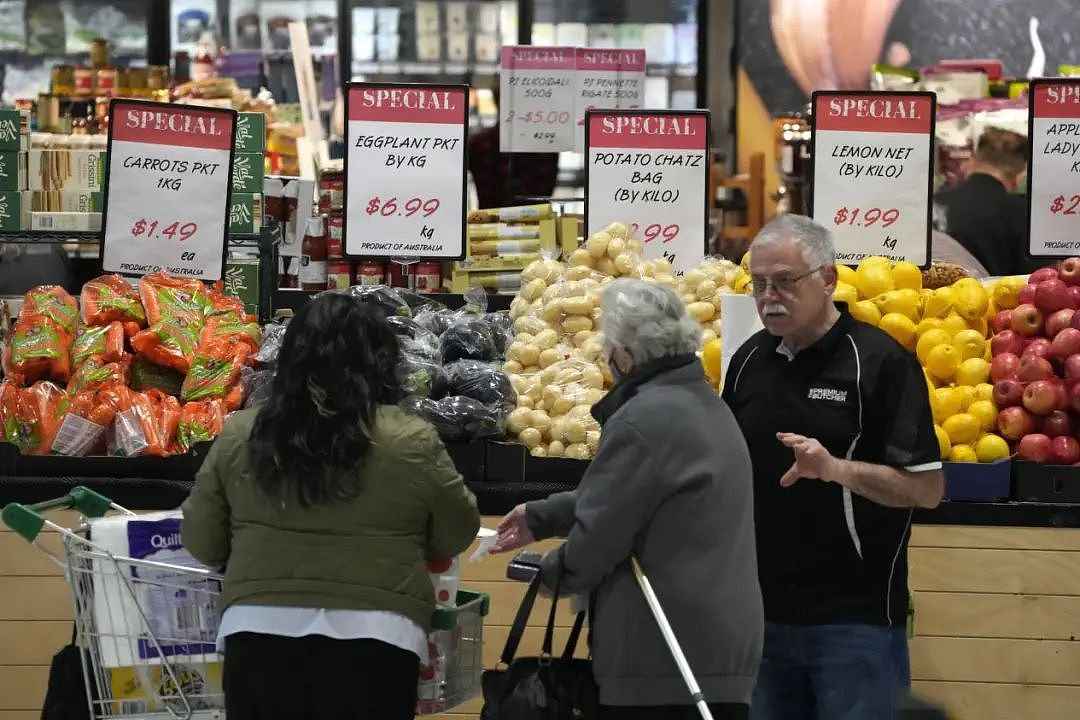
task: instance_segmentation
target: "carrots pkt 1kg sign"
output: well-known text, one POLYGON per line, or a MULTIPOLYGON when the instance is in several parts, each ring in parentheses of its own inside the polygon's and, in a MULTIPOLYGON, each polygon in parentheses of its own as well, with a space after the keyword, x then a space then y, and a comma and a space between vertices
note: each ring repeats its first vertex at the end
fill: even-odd
POLYGON ((1029 112, 1029 252, 1034 257, 1048 257, 1080 254, 1080 79, 1038 79, 1031 82, 1029 112))
POLYGON ((813 123, 812 146, 813 181, 811 206, 813 219, 831 230, 839 263, 852 265, 869 256, 882 255, 896 261, 908 261, 925 268, 930 264, 933 184, 932 165, 936 103, 933 93, 909 92, 873 92, 869 93, 820 91, 813 94, 813 123))
POLYGON ((344 249, 348 256, 411 259, 451 260, 464 258, 468 113, 468 86, 459 85, 368 83, 349 83, 346 94, 345 220, 344 249))
POLYGON ((214 281, 222 278, 227 244, 233 150, 237 113, 232 110, 114 99, 110 107, 110 115, 102 245, 103 270, 136 277, 163 269, 174 275, 214 281))

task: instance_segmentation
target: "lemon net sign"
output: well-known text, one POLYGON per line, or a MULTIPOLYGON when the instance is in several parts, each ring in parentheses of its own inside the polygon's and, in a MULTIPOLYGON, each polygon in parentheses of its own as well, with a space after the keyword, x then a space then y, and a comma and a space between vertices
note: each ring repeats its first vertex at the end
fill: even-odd
POLYGON ((926 267, 930 263, 933 183, 932 165, 936 103, 933 93, 909 92, 820 92, 813 94, 813 123, 812 150, 813 178, 811 202, 813 219, 831 230, 839 264, 855 265, 865 257, 878 255, 926 267))

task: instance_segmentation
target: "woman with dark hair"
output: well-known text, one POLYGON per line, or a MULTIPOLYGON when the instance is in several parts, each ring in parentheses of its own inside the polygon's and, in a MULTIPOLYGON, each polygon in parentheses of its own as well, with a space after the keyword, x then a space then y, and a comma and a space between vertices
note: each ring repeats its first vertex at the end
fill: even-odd
POLYGON ((302 307, 286 331, 270 399, 262 406, 232 415, 208 455, 183 510, 183 542, 193 556, 210 567, 225 568, 219 641, 225 652, 224 685, 229 720, 342 718, 394 720, 414 717, 420 659, 427 659, 427 632, 435 604, 426 562, 456 555, 468 547, 480 526, 477 507, 432 426, 395 406, 401 393, 394 373, 400 357, 396 338, 378 308, 346 296, 327 294, 302 307))

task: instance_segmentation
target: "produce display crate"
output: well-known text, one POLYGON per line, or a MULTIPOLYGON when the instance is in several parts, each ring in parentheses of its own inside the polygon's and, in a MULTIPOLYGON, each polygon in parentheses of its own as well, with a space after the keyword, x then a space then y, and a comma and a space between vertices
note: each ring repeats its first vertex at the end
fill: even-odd
POLYGON ((985 464, 944 462, 945 480, 945 498, 954 502, 996 502, 1009 500, 1011 496, 1012 474, 1012 461, 1007 458, 996 462, 985 464))
POLYGON ((1017 460, 1013 464, 1015 490, 1014 499, 1021 502, 1033 502, 1067 504, 1080 503, 1080 466, 1066 466, 1046 465, 1017 460))
POLYGON ((190 481, 194 479, 213 442, 198 443, 189 453, 164 457, 153 457, 91 456, 81 457, 57 455, 22 455, 16 446, 6 442, 0 442, 0 477, 53 477, 114 478, 153 478, 172 481, 190 481))

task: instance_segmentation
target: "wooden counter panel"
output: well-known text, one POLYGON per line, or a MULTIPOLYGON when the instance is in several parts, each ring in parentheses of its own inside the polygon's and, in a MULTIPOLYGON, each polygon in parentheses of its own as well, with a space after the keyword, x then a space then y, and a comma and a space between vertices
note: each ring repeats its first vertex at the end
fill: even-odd
POLYGON ((70 587, 62 575, 48 577, 22 576, 2 577, 3 590, 0 594, 0 620, 27 620, 36 621, 73 620, 73 600, 70 587))
POLYGON ((49 665, 57 651, 69 642, 71 638, 73 623, 69 621, 0 621, 0 666, 39 665, 49 665))
POLYGON ((952 525, 913 525, 910 547, 948 547, 982 549, 1026 549, 1080 551, 1080 529, 1044 528, 1012 528, 952 525))
POLYGON ((45 666, 0 666, 0 710, 35 710, 39 712, 45 696, 49 668, 45 666))
POLYGON ((1065 551, 942 548, 911 548, 909 552, 909 585, 913 591, 925 590, 955 592, 994 593, 1012 593, 1030 595, 1080 596, 1080 552, 1065 551))
POLYGON ((950 720, 1065 720, 1074 717, 1080 705, 1080 687, 1075 686, 945 682, 915 682, 912 689, 922 697, 941 704, 948 708, 950 720))
MULTIPOLYGON (((19 575, 59 575, 61 571, 59 566, 43 552, 41 548, 33 546, 20 536, 12 532, 0 532, 0 577, 19 575)), ((65 557, 60 535, 51 532, 42 534, 38 543, 61 560, 65 557)))
POLYGON ((1069 640, 1080 636, 1080 597, 923 592, 914 592, 915 632, 919 636, 1069 640))
POLYGON ((1069 685, 1080 683, 1080 643, 1067 641, 940 637, 915 637, 910 643, 914 679, 922 681, 950 681, 1015 684, 1069 685))

